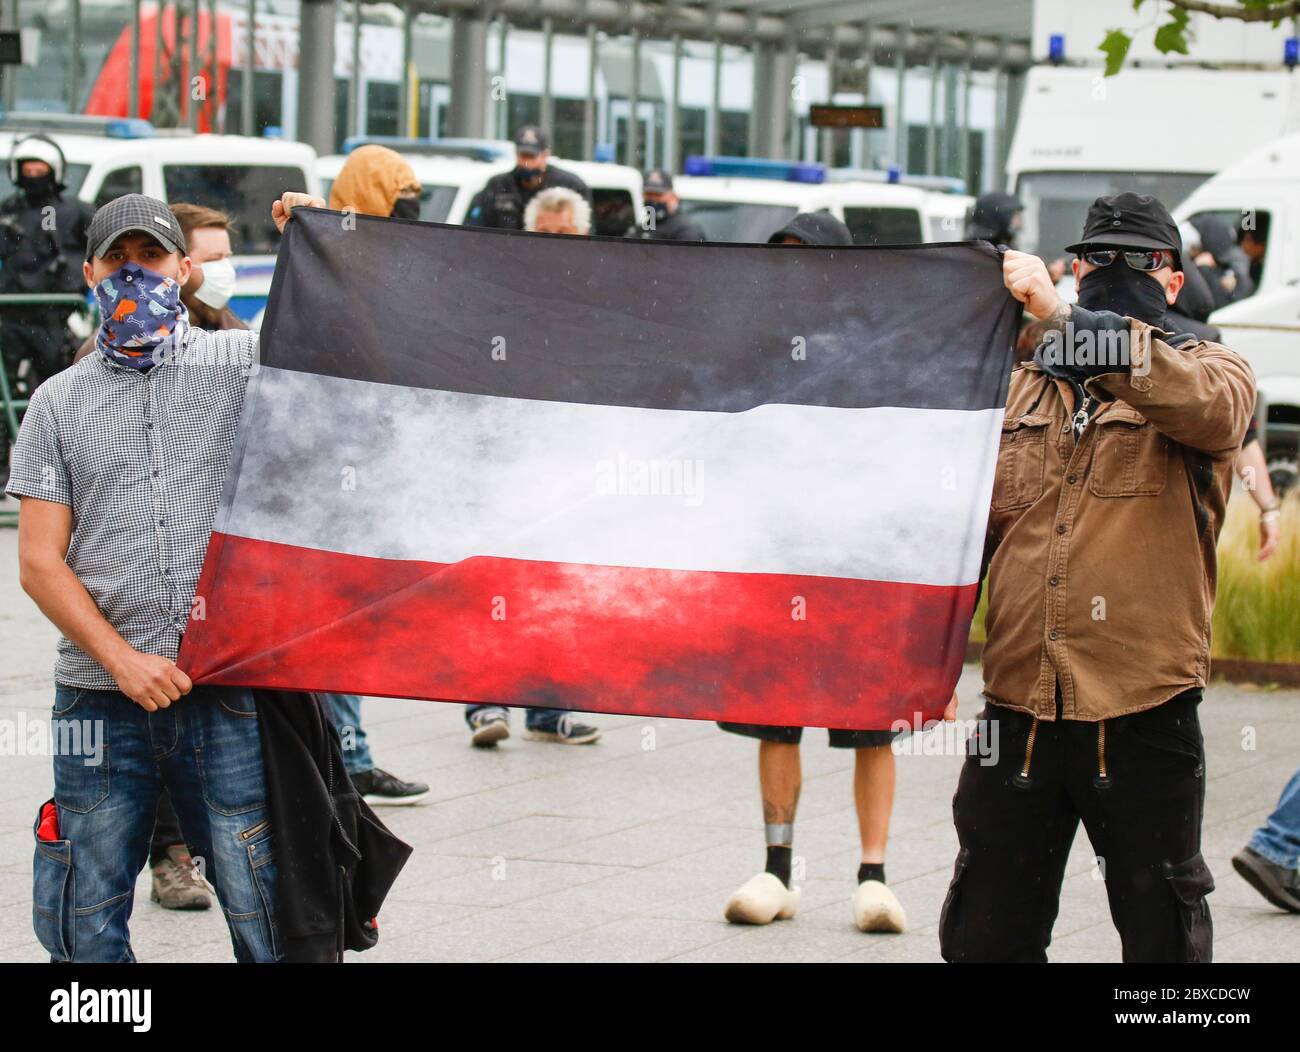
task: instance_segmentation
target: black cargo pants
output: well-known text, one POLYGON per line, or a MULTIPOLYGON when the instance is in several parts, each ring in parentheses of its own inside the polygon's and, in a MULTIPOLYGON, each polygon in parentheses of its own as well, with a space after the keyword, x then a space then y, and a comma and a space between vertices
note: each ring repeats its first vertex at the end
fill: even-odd
POLYGON ((983 718, 998 721, 997 762, 985 767, 974 750, 967 755, 952 806, 961 849, 940 919, 941 955, 948 961, 1045 962, 1070 847, 1081 820, 1097 857, 1097 875, 1104 880, 1112 919, 1121 936, 1124 962, 1209 962, 1213 929, 1205 897, 1215 886, 1200 851, 1205 782, 1204 749, 1197 711, 1201 693, 1193 689, 1151 710, 1099 722, 1043 721, 988 703, 983 718))

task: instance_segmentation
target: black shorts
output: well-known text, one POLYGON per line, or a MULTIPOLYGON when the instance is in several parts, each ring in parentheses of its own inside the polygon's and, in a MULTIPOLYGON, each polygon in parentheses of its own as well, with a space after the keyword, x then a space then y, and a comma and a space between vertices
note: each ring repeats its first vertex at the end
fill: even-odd
MULTIPOLYGON (((888 746, 901 734, 907 732, 887 730, 857 730, 829 729, 829 747, 855 749, 888 746)), ((800 744, 804 728, 795 727, 719 722, 718 726, 725 731, 765 741, 786 744, 800 744)))

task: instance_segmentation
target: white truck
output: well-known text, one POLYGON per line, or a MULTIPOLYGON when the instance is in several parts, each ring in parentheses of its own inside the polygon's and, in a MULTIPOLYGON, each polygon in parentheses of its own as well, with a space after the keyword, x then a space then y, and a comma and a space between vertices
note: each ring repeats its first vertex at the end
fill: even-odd
POLYGON ((1127 190, 1156 196, 1172 209, 1216 172, 1296 125, 1300 103, 1297 75, 1289 71, 1232 71, 1128 69, 1103 81, 1099 69, 1041 66, 1030 69, 1007 165, 1008 185, 1025 206, 1019 247, 1053 259, 1081 232, 1087 208, 1096 197, 1127 190))
POLYGON ((1220 309, 1209 320, 1221 330, 1223 343, 1247 358, 1255 371, 1266 420, 1266 453, 1275 488, 1289 488, 1300 481, 1300 256, 1294 247, 1300 242, 1300 133, 1283 137, 1253 152, 1204 183, 1175 210, 1175 219, 1195 221, 1210 212, 1226 220, 1235 230, 1253 229, 1266 241, 1255 293, 1220 309))
POLYGON ((1289 26, 1215 19, 1199 13, 1190 16, 1190 55, 1162 54, 1154 48, 1154 31, 1168 13, 1152 0, 1134 12, 1132 0, 1034 0, 1031 50, 1037 63, 1027 71, 1007 163, 1007 185, 1026 205, 1019 247, 1053 259, 1078 236, 1088 204, 1098 196, 1126 190, 1155 195, 1172 209, 1208 178, 1278 136, 1300 128, 1300 74, 1286 64, 1286 40, 1295 31, 1289 26), (1113 77, 1105 77, 1100 42, 1113 27, 1127 31, 1133 40, 1124 69, 1113 77))
MULTIPOLYGON (((158 130, 144 120, 14 112, 0 117, 0 148, 6 161, 23 135, 39 132, 53 139, 64 153, 66 190, 96 207, 122 194, 138 192, 170 202, 184 201, 218 209, 230 215, 237 282, 230 309, 250 324, 258 317, 267 300, 279 239, 269 212, 272 201, 288 189, 319 194, 315 151, 305 144, 274 139, 158 130)), ((0 198, 13 193, 7 162, 0 172, 0 198)))

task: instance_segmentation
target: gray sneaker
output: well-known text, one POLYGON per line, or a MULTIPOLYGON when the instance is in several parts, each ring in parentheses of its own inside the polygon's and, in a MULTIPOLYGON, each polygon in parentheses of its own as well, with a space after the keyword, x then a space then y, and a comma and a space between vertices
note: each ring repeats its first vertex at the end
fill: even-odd
POLYGON ((581 723, 575 718, 575 714, 567 712, 560 716, 552 730, 527 730, 526 737, 531 740, 574 745, 588 744, 597 741, 601 732, 594 726, 581 723))
POLYGON ((472 734, 471 741, 475 747, 485 748, 492 747, 509 737, 508 714, 504 708, 492 707, 477 710, 471 715, 470 720, 472 734))

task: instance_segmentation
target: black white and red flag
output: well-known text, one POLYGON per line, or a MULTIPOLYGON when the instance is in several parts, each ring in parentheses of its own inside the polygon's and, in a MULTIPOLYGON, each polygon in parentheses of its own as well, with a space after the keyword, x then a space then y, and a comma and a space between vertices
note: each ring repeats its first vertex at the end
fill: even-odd
POLYGON ((513 234, 300 210, 286 230, 232 465, 198 589, 202 618, 190 622, 180 661, 197 682, 807 726, 876 728, 941 712, 960 672, 976 590, 1019 306, 1004 291, 998 255, 984 243, 871 249, 717 245, 513 234))

